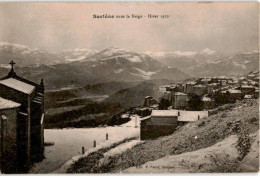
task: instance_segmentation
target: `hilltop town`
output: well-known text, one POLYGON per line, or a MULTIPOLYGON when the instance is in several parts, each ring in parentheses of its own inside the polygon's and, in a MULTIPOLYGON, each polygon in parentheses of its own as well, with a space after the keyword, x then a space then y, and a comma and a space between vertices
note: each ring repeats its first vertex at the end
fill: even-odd
POLYGON ((212 113, 213 109, 219 106, 230 103, 234 103, 239 100, 244 100, 255 99, 259 97, 259 71, 254 71, 243 77, 228 77, 224 76, 216 77, 202 77, 177 83, 172 85, 165 85, 159 88, 164 91, 163 96, 161 97, 159 102, 151 96, 145 97, 143 106, 136 108, 136 113, 145 118, 141 120, 141 129, 140 133, 141 139, 146 139, 157 138, 157 137, 170 134, 174 132, 177 126, 184 123, 197 121, 204 117, 208 117, 212 113))
MULTIPOLYGON (((228 103, 232 103, 237 100, 258 98, 259 92, 259 71, 255 71, 250 73, 244 77, 239 78, 237 77, 228 77, 224 76, 216 77, 202 77, 191 80, 187 80, 184 82, 180 82, 176 84, 172 85, 167 85, 160 87, 165 90, 163 95, 160 100, 163 103, 167 103, 168 109, 193 110, 209 110, 221 105, 228 103), (201 102, 202 105, 195 107, 191 105, 193 101, 197 99, 196 103, 201 102)), ((147 96, 144 103, 144 107, 153 108, 160 108, 159 102, 157 102, 152 96, 147 96)))

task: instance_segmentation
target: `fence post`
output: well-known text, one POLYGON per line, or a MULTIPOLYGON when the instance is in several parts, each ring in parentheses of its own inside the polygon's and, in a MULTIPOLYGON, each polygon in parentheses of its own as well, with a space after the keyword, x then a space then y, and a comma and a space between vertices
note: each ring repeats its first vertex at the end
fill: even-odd
POLYGON ((198 120, 200 120, 200 115, 198 115, 198 120))
POLYGON ((84 147, 82 147, 82 155, 84 155, 85 151, 84 147))
POLYGON ((94 139, 93 146, 94 147, 96 147, 96 141, 94 139))
POLYGON ((108 133, 106 133, 106 140, 108 140, 108 133))

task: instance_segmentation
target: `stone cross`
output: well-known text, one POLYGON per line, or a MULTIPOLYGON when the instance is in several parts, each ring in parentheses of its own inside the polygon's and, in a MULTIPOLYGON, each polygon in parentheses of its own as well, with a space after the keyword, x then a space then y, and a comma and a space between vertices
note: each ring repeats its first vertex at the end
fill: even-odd
POLYGON ((15 63, 16 64, 13 60, 9 63, 11 66, 12 71, 14 68, 15 63))

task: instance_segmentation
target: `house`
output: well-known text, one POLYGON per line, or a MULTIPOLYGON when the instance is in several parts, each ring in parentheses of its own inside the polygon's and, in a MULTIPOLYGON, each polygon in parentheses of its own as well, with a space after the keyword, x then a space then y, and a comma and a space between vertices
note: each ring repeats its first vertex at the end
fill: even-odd
POLYGON ((148 117, 141 120, 140 139, 143 140, 154 139, 159 137, 162 136, 168 135, 173 133, 178 125, 184 123, 190 122, 194 122, 201 119, 201 118, 208 117, 208 111, 196 111, 166 110, 153 110, 151 116, 152 117, 148 117))
POLYGON ((140 138, 141 140, 154 139, 159 137, 162 136, 168 135, 174 132, 177 126, 177 118, 178 112, 171 110, 153 110, 151 116, 142 120, 141 121, 140 138))
POLYGON ((214 85, 212 84, 208 84, 207 87, 207 94, 213 93, 212 92, 214 89, 214 85))
POLYGON ((186 88, 185 90, 186 86, 180 83, 175 87, 177 88, 177 92, 185 92, 186 88))
POLYGON ((247 78, 252 80, 257 76, 254 74, 251 74, 247 75, 247 78))
POLYGON ((189 101, 188 95, 184 93, 177 92, 175 93, 174 93, 172 101, 172 105, 174 109, 185 109, 188 105, 188 99, 189 101))
POLYGON ((185 93, 188 94, 193 92, 193 86, 194 86, 198 83, 194 82, 189 82, 186 84, 186 88, 185 93))
POLYGON ((43 79, 39 85, 15 74, 14 67, 15 62, 11 61, 12 68, 8 75, 0 79, 0 90, 1 106, 0 110, 1 130, 1 140, 0 144, 1 148, 1 169, 2 173, 16 173, 26 172, 31 164, 34 162, 41 161, 44 157, 44 136, 43 132, 44 110, 44 86, 43 79), (15 157, 10 158, 9 153, 12 153, 15 157))
POLYGON ((170 101, 171 99, 171 92, 170 91, 166 91, 162 94, 164 95, 160 98, 162 98, 166 99, 170 101))
POLYGON ((245 94, 244 99, 253 99, 253 95, 246 95, 245 94))
POLYGON ((245 85, 241 85, 240 88, 241 92, 245 94, 253 94, 255 90, 255 87, 253 86, 245 85))
POLYGON ((209 84, 211 82, 211 78, 203 78, 201 81, 202 84, 205 85, 209 84))
POLYGON ((207 86, 203 85, 197 85, 193 86, 192 94, 193 93, 199 96, 202 96, 207 93, 207 86))
POLYGON ((235 102, 237 100, 241 100, 243 96, 242 92, 240 90, 234 89, 229 89, 227 90, 221 91, 221 94, 227 99, 228 99, 229 102, 235 102))
POLYGON ((213 109, 215 106, 215 100, 212 99, 206 96, 203 96, 201 100, 202 100, 203 104, 203 109, 210 110, 208 109, 213 109))
POLYGON ((144 106, 148 107, 157 103, 157 102, 154 98, 150 96, 147 96, 145 97, 144 106))

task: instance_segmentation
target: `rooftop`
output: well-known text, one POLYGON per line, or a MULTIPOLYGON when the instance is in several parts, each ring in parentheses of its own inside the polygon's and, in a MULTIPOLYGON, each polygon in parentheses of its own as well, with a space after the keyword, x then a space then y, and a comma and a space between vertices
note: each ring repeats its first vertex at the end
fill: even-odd
MULTIPOLYGON (((198 115, 200 119, 205 118, 203 117, 208 117, 208 111, 187 111, 179 110, 180 114, 180 116, 178 116, 178 121, 183 122, 194 122, 198 120, 199 120, 198 117, 198 115)), ((178 110, 170 110, 173 111, 177 113, 178 113, 178 110)))
POLYGON ((253 86, 243 85, 242 84, 241 88, 255 88, 253 86))
POLYGON ((178 116, 178 111, 174 110, 152 110, 152 112, 151 116, 166 116, 167 117, 178 116))
POLYGON ((241 93, 241 90, 229 89, 229 91, 228 89, 229 93, 233 93, 233 94, 237 93, 241 93))
POLYGON ((204 97, 203 96, 202 101, 214 101, 214 100, 208 97, 204 97))
POLYGON ((35 88, 35 87, 31 85, 18 80, 13 78, 9 78, 7 79, 1 80, 0 83, 1 84, 11 88, 19 91, 26 94, 31 94, 35 88))
POLYGON ((0 109, 7 109, 16 108, 21 106, 21 104, 14 102, 10 100, 5 99, 0 97, 0 109))
POLYGON ((193 87, 204 87, 205 88, 207 86, 203 85, 196 85, 193 87))
POLYGON ((188 82, 187 84, 195 85, 197 83, 193 81, 194 82, 188 82))
POLYGON ((180 96, 187 96, 187 94, 179 92, 177 92, 173 95, 180 96))

